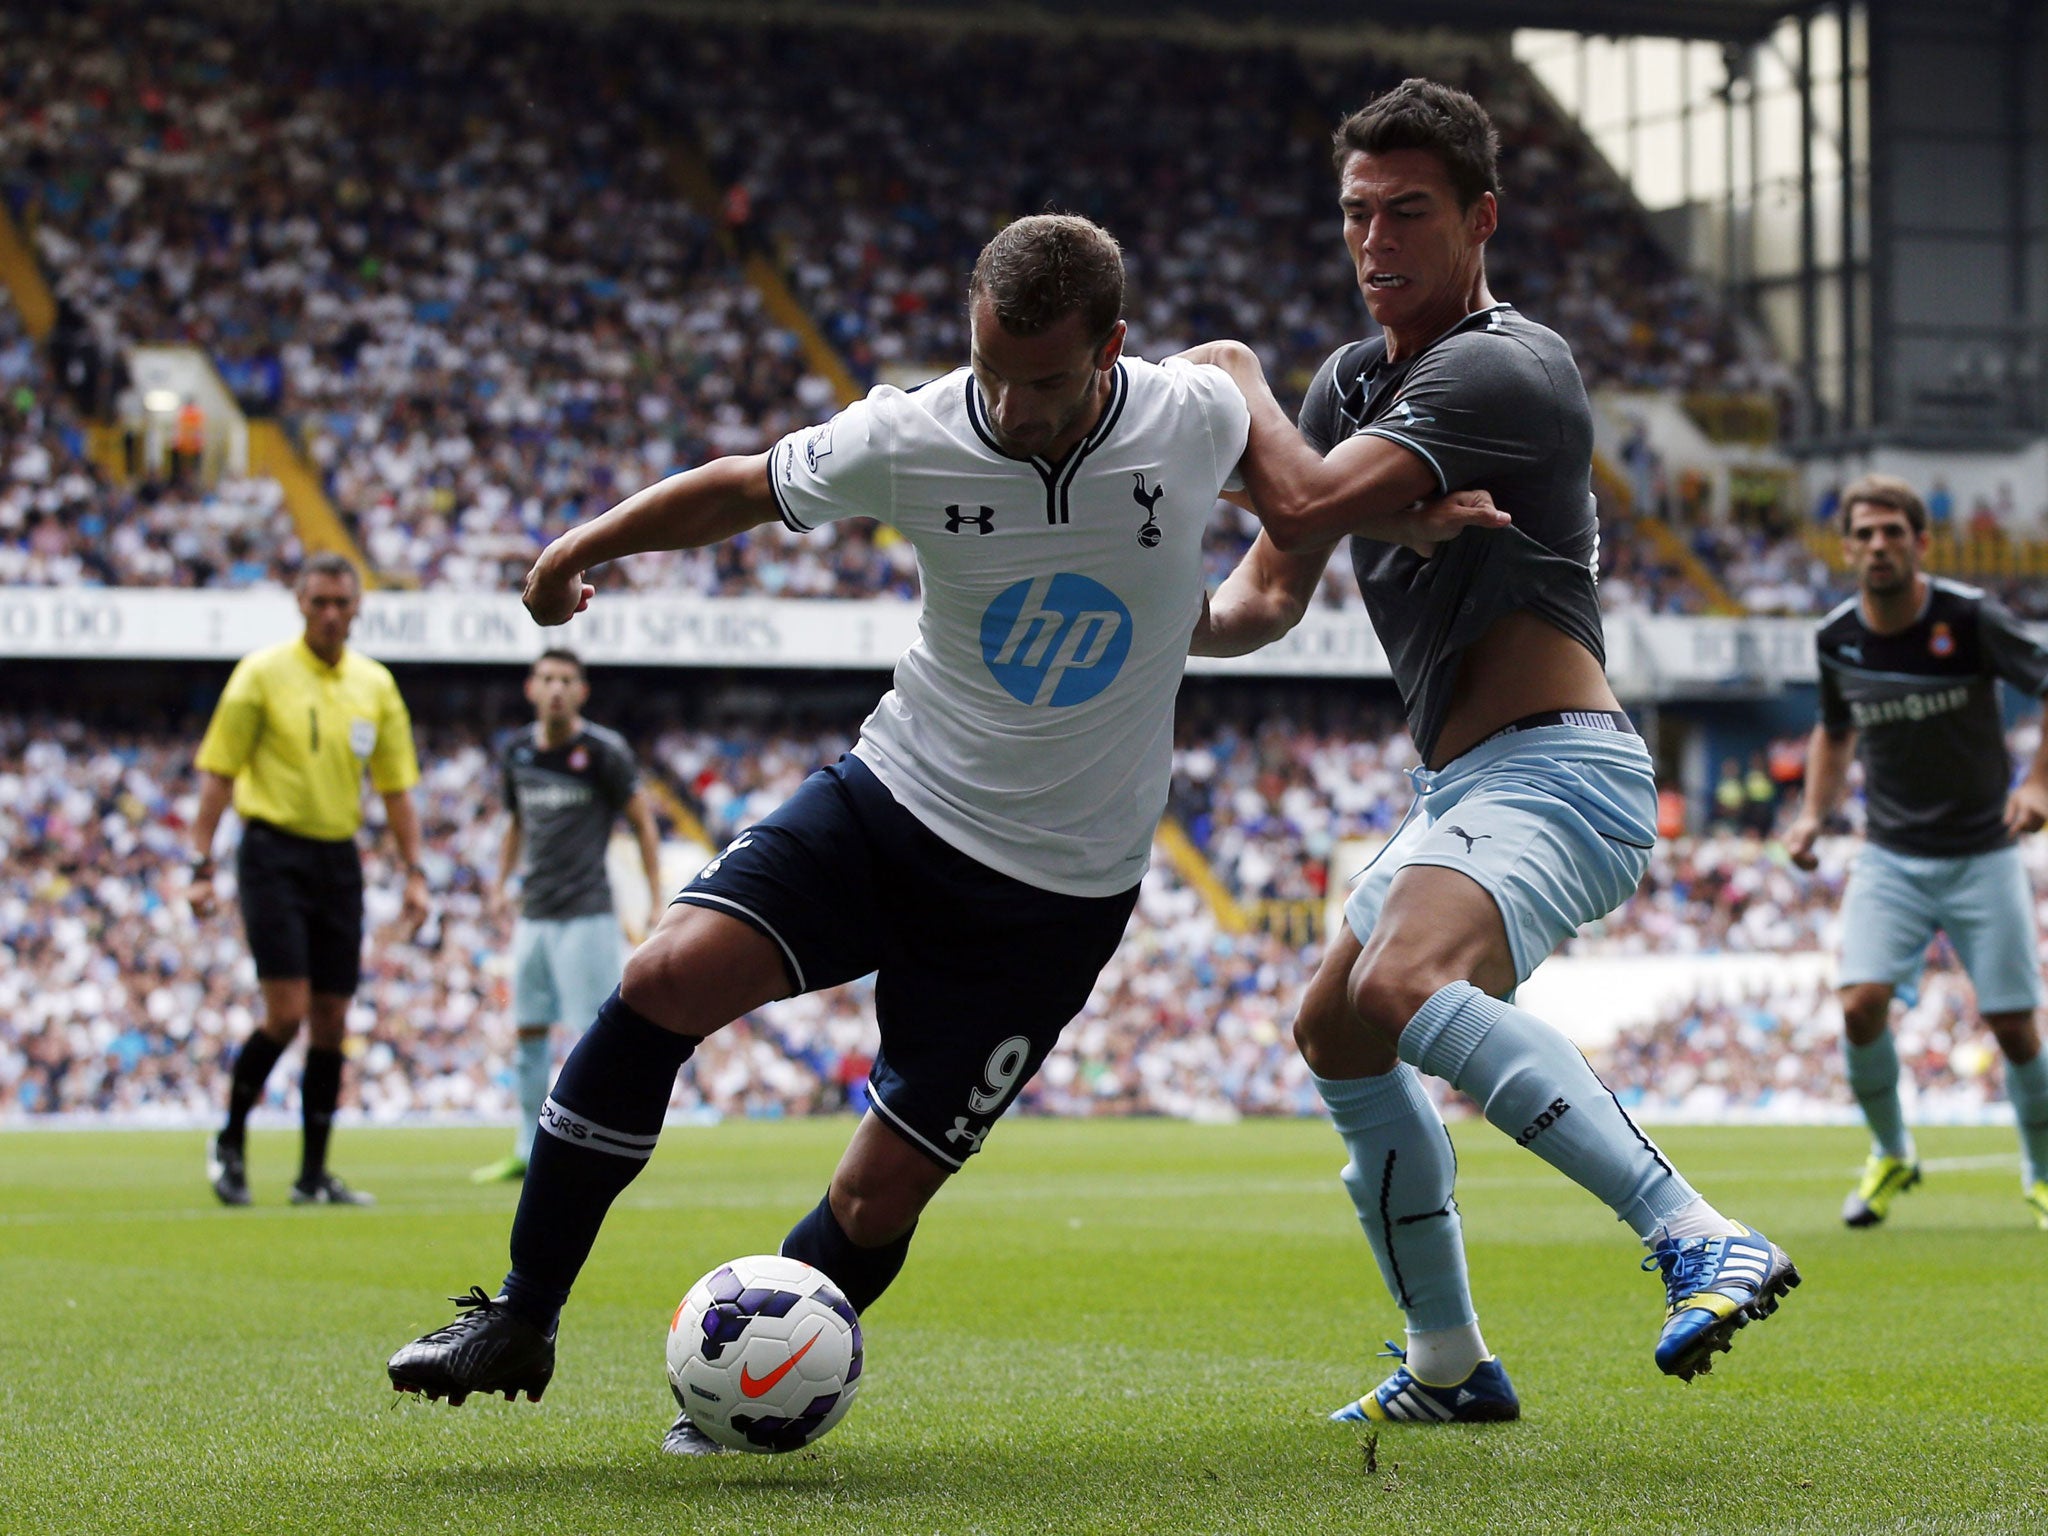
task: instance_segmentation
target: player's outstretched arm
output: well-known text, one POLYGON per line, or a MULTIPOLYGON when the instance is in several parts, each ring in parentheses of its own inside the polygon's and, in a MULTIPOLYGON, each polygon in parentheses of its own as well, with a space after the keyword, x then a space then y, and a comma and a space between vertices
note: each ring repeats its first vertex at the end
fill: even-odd
POLYGON ((522 597, 529 612, 541 626, 559 625, 586 607, 596 590, 583 581, 583 572, 611 560, 650 551, 704 547, 778 518, 770 486, 767 454, 721 458, 656 483, 549 543, 527 576, 522 597))
POLYGON ((1313 597, 1334 545, 1290 554, 1281 552, 1263 531, 1214 595, 1205 598, 1204 610, 1190 643, 1190 655, 1221 656, 1246 655, 1280 638, 1298 624, 1313 597))
POLYGON ((1827 818, 1839 808, 1847 793, 1849 770, 1854 755, 1855 733, 1831 734, 1826 725, 1816 725, 1809 741, 1802 809, 1787 831, 1786 840, 1787 854, 1798 868, 1812 872, 1819 862, 1813 848, 1827 818))
POLYGON ((1440 496, 1434 471, 1419 455, 1387 439, 1363 434, 1341 442, 1324 458, 1303 438, 1271 392, 1255 353, 1241 342, 1219 340, 1182 355, 1223 368, 1240 387, 1250 411, 1249 436, 1240 468, 1245 487, 1277 549, 1288 553, 1323 548, 1350 534, 1421 548, 1448 540, 1467 527, 1499 528, 1512 520, 1488 499, 1440 496))

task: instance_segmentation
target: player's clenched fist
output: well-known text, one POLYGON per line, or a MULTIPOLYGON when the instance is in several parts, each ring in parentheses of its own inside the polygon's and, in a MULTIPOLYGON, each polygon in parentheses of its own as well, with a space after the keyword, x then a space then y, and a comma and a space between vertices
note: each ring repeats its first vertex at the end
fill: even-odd
POLYGON ((1816 818, 1801 816, 1790 825, 1785 836, 1785 845, 1788 856, 1795 867, 1808 872, 1818 869, 1818 857, 1814 850, 1822 825, 1816 818))
POLYGON ((595 588, 583 580, 583 572, 558 568, 545 551, 528 573, 522 594, 523 604, 536 623, 543 626, 559 626, 585 609, 595 593, 595 588))
POLYGON ((2004 819, 2006 830, 2014 836, 2039 831, 2048 821, 2048 787, 2031 777, 2019 785, 2010 795, 2004 819))

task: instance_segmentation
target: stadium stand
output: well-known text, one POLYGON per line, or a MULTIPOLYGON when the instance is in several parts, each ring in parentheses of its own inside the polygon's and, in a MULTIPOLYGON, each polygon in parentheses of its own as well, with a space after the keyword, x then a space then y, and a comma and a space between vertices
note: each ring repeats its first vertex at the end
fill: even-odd
MULTIPOLYGON (((1105 217, 1129 245, 1134 349, 1157 356, 1217 333, 1258 343, 1285 395, 1298 395, 1319 359, 1364 323, 1331 222, 1303 215, 1329 202, 1328 123, 1406 68, 1400 59, 1145 41, 1079 58, 1049 35, 928 36, 910 50, 893 34, 637 21, 632 55, 653 67, 624 72, 614 36, 592 26, 359 9, 232 17, 104 2, 75 11, 15 6, 0 37, 0 67, 20 108, 0 124, 7 199, 33 232, 59 297, 99 338, 190 341, 207 348, 246 409, 287 419, 374 567, 397 583, 476 590, 513 584, 546 538, 641 485, 716 453, 755 449, 831 408, 834 393, 744 277, 743 258, 766 250, 860 377, 944 370, 965 354, 958 292, 975 249, 1004 218, 1052 203, 1105 217), (996 73, 1034 95, 1045 129, 1021 138, 975 82, 996 73), (678 136, 699 138, 726 194, 714 208, 681 192, 678 136), (916 133, 909 103, 939 102, 958 119, 941 141, 916 133)), ((1520 70, 1472 62, 1466 82, 1494 103, 1514 210, 1491 252, 1497 288, 1571 337, 1590 379, 1664 388, 1741 379, 1747 367, 1735 332, 1661 252, 1617 183, 1520 70)), ((805 542, 768 529, 716 551, 637 561, 606 580, 666 590, 837 597, 914 591, 908 552, 860 527, 805 542)), ((1650 572, 1611 534, 1624 599, 1654 608, 1684 602, 1682 578, 1650 572)), ((1242 520, 1214 536, 1219 571, 1250 539, 1242 520)), ((1347 600, 1341 571, 1325 596, 1347 600)))
MULTIPOLYGON (((193 805, 190 725, 126 731, 19 713, 0 717, 0 935, 16 959, 0 978, 0 1121, 69 1115, 184 1124, 209 1117, 220 1101, 232 1045, 251 1028, 255 981, 231 911, 196 924, 182 898, 182 829, 193 805)), ((1320 951, 1319 933, 1230 932, 1162 858, 1148 877, 1129 936, 1023 1106, 1029 1112, 1197 1117, 1316 1113, 1315 1096, 1287 1031, 1320 951)), ((471 731, 423 731, 422 822, 438 917, 420 945, 374 940, 352 1023, 352 1109, 378 1121, 426 1114, 502 1118, 513 1111, 506 918, 484 904, 500 826, 485 741, 471 731)), ((1173 798, 1239 895, 1322 897, 1352 872, 1328 867, 1336 839, 1390 831, 1406 807, 1406 737, 1360 712, 1350 727, 1231 715, 1219 707, 1181 721, 1173 798)), ((1825 988, 1787 982, 1732 997, 1708 990, 1620 1035, 1599 1062, 1628 1102, 1665 1114, 1772 1113, 1805 1117, 1846 1110, 1835 1006, 1825 988)), ((1664 844, 1635 899, 1568 947, 1574 955, 1800 953, 1830 949, 1851 841, 1826 842, 1820 876, 1798 877, 1754 827, 1664 844)), ((679 1083, 674 1109, 685 1116, 784 1115, 859 1103, 875 1044, 872 989, 864 983, 771 1006, 708 1043, 679 1083)), ((651 736, 653 761, 721 843, 759 817, 851 737, 844 723, 796 731, 672 726, 651 736)), ((1945 951, 1901 1027, 1902 1048, 1928 1113, 1959 1115, 1999 1101, 1996 1053, 1967 1021, 1967 992, 1945 951)), ((397 919, 397 883, 370 852, 368 926, 385 929, 397 919)), ((277 1074, 272 1104, 285 1107, 296 1077, 277 1074)))
POLYGON ((147 478, 119 487, 87 456, 84 424, 9 304, 0 301, 0 524, 0 586, 251 586, 287 578, 299 559, 298 545, 274 480, 228 476, 209 488, 175 480, 147 478))

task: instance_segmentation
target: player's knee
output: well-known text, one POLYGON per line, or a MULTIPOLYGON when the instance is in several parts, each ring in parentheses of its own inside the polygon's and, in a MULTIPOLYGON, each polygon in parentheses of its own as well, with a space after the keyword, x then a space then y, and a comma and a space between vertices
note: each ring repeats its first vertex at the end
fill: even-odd
POLYGON ((677 979, 679 948, 669 930, 657 929, 632 951, 626 960, 621 973, 621 994, 630 1001, 637 995, 665 991, 677 979))
POLYGON ((1881 983, 1857 983, 1841 989, 1840 997, 1846 1033, 1851 1042, 1859 1046, 1873 1044, 1888 1026, 1892 988, 1881 983))
POLYGON ((1349 996, 1357 1015, 1387 1039, 1394 1040, 1419 1011, 1443 987, 1464 978, 1449 968, 1405 960, 1383 952, 1368 951, 1351 977, 1349 996))
POLYGON ((621 976, 621 994, 626 1001, 648 1017, 665 1017, 678 1003, 691 997, 693 976, 702 969, 705 960, 704 947, 692 923, 664 922, 628 955, 621 976))
POLYGON ((1360 1054, 1392 1056, 1391 1037, 1380 1033, 1353 1012, 1341 992, 1324 997, 1307 998, 1292 1027, 1293 1039, 1307 1066, 1320 1077, 1356 1076, 1360 1054))

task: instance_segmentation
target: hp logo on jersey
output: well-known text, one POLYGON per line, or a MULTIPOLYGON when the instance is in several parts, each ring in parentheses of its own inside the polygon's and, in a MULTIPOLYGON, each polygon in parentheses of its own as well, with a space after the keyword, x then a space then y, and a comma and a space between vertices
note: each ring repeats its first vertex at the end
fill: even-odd
POLYGON ((1080 704, 1097 696, 1114 681, 1129 653, 1132 623, 1128 609, 1112 590, 1089 578, 1069 572, 1017 582, 999 595, 986 610, 979 630, 984 661, 999 684, 1020 703, 1058 708, 1080 704))

